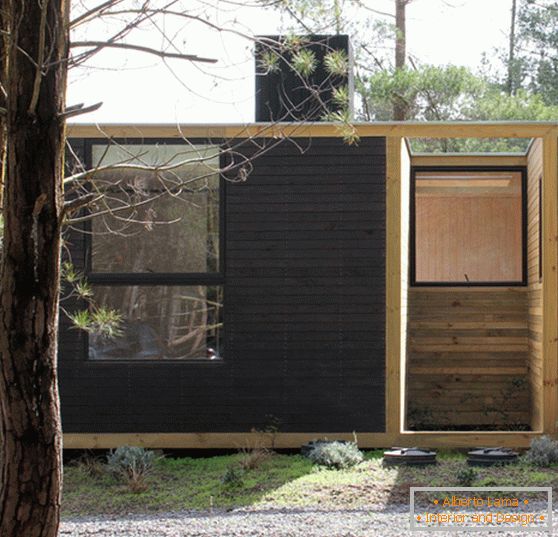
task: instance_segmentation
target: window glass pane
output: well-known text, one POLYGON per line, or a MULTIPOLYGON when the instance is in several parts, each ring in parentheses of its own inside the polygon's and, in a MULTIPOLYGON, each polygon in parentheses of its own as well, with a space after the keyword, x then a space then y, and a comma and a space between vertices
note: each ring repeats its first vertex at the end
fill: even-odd
POLYGON ((93 211, 102 214, 92 220, 92 236, 91 268, 92 272, 129 272, 133 273, 160 272, 219 272, 219 149, 215 147, 166 145, 135 145, 115 146, 95 145, 92 149, 93 165, 127 164, 166 167, 181 163, 180 167, 155 172, 135 169, 108 170, 94 174, 93 186, 107 194, 93 211))
POLYGON ((89 336, 89 358, 115 360, 218 359, 222 357, 221 341, 223 290, 220 286, 94 286, 94 294, 96 303, 115 310, 122 316, 119 335, 111 339, 93 334, 89 336))
POLYGON ((424 171, 416 174, 415 193, 415 220, 416 282, 520 282, 522 278, 522 200, 521 173, 508 171, 460 172, 424 171))

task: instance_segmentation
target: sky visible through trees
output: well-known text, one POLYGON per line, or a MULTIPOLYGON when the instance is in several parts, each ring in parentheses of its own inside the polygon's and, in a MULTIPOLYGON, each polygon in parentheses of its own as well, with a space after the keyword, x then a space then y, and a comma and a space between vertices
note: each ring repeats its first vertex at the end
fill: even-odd
MULTIPOLYGON (((222 10, 206 8, 206 15, 223 26, 234 27, 238 34, 224 32, 218 33, 200 24, 192 24, 188 26, 190 48, 199 54, 219 59, 215 66, 209 67, 169 61, 167 67, 156 58, 124 51, 111 50, 101 54, 93 64, 100 68, 76 69, 71 73, 68 97, 69 102, 92 102, 103 101, 103 105, 97 112, 77 118, 80 122, 165 122, 169 123, 248 122, 253 120, 254 108, 254 92, 252 43, 241 35, 273 34, 293 24, 291 18, 270 8, 244 7, 235 11, 221 4, 222 10)), ((416 0, 407 7, 408 51, 421 62, 437 65, 464 65, 474 70, 481 67, 482 55, 496 47, 506 48, 511 6, 511 0, 416 0)), ((387 12, 393 12, 393 0, 376 0, 363 3, 387 12)), ((162 37, 153 29, 145 33, 145 40, 159 46, 162 37)), ((377 30, 370 29, 372 47, 390 48, 391 43, 377 44, 377 30)), ((209 4, 220 4, 215 0, 209 4)))

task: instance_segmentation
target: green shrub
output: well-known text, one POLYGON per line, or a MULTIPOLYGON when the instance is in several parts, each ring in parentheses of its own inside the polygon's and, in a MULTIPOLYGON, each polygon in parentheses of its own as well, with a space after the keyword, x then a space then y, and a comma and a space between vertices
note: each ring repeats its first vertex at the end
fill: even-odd
POLYGON ((478 473, 472 468, 465 468, 458 471, 456 475, 456 481, 458 486, 471 487, 478 477, 478 473))
POLYGON ((356 465, 363 461, 363 454, 358 448, 357 444, 353 442, 345 442, 333 441, 331 442, 317 442, 313 444, 307 455, 313 463, 330 468, 339 469, 345 469, 356 465))
POLYGON ((243 485, 242 470, 234 466, 229 466, 221 479, 222 484, 228 487, 239 487, 243 485))
POLYGON ((124 481, 132 492, 142 492, 147 490, 146 477, 152 469, 156 458, 155 452, 140 447, 126 446, 122 446, 110 452, 107 458, 107 465, 110 472, 116 477, 124 481))
POLYGON ((531 465, 539 467, 547 467, 558 462, 558 443, 547 436, 543 436, 532 440, 530 448, 526 453, 524 458, 531 465))

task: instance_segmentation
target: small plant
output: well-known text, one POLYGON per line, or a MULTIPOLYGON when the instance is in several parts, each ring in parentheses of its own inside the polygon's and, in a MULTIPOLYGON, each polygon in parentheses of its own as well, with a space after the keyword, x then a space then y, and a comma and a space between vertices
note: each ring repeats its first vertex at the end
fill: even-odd
POLYGON ((327 70, 330 74, 340 76, 346 76, 348 72, 349 68, 349 58, 344 50, 332 50, 325 55, 324 59, 324 63, 327 70))
POLYGON ((524 459, 531 465, 539 467, 548 467, 558 462, 558 442, 553 440, 548 436, 532 439, 530 448, 526 453, 524 459))
POLYGON ((349 104, 349 92, 348 88, 345 84, 344 86, 333 88, 332 93, 332 98, 333 102, 343 110, 347 108, 349 104))
POLYGON ((222 484, 227 487, 234 488, 243 486, 242 472, 240 469, 234 466, 229 466, 225 472, 221 479, 222 484))
POLYGON ((310 50, 306 49, 302 49, 293 54, 291 62, 293 68, 300 76, 307 77, 312 74, 315 70, 317 66, 317 61, 314 52, 310 50))
POLYGON ((244 448, 240 450, 241 456, 239 463, 240 467, 241 468, 246 471, 256 469, 271 458, 273 452, 265 448, 259 447, 254 448, 244 448))
POLYGON ((122 316, 118 311, 102 307, 98 308, 94 308, 89 309, 79 310, 73 313, 68 314, 70 319, 73 323, 74 327, 108 339, 116 338, 122 335, 121 322, 122 324, 122 316))
POLYGON ((316 442, 309 451, 307 455, 310 460, 316 464, 330 468, 339 469, 345 469, 356 465, 363 461, 363 454, 358 448, 356 442, 347 442, 333 441, 331 442, 316 442))
POLYGON ((135 493, 144 492, 148 487, 145 479, 153 467, 156 457, 155 452, 140 447, 122 446, 111 452, 107 457, 107 465, 110 472, 116 477, 124 481, 130 490, 135 493))
POLYGON ((89 453, 85 453, 78 458, 74 460, 71 464, 77 468, 89 477, 94 479, 102 477, 106 474, 106 467, 101 458, 93 456, 89 453))
POLYGON ((275 73, 280 71, 280 66, 279 57, 277 53, 271 50, 267 50, 262 53, 259 62, 260 70, 264 73, 275 73))
POLYGON ((478 473, 472 468, 465 468, 458 471, 456 475, 456 479, 457 485, 461 486, 468 487, 472 486, 475 481, 476 481, 478 477, 478 473))

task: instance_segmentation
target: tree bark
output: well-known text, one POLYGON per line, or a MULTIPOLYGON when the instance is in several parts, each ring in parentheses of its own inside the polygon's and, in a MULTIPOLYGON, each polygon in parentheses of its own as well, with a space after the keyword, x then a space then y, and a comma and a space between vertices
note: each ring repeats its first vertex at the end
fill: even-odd
POLYGON ((2 465, 0 499, 0 537, 54 537, 58 534, 61 485, 61 434, 57 380, 57 344, 60 271, 61 213, 63 205, 63 188, 64 122, 60 114, 64 112, 68 47, 68 22, 69 0, 5 0, 2 7, 9 15, 10 40, 8 55, 7 98, 7 151, 3 206, 5 225, 0 281, 0 388, 2 448, 2 465))
MULTIPOLYGON (((395 0, 395 10, 396 14, 395 21, 396 30, 395 43, 395 71, 401 70, 405 68, 406 60, 406 7, 410 0, 395 0)), ((402 100, 396 97, 394 103, 393 114, 394 120, 401 121, 406 120, 407 110, 407 106, 402 100)))
MULTIPOLYGON (((6 91, 8 68, 8 50, 9 46, 8 35, 9 30, 7 14, 4 10, 0 8, 0 29, 3 33, 0 37, 0 108, 6 110, 7 106, 7 95, 6 91)), ((6 143, 7 139, 5 115, 0 114, 0 207, 2 207, 3 189, 4 185, 5 173, 6 143)))
POLYGON ((515 94, 514 79, 515 48, 516 28, 516 11, 517 5, 516 0, 512 0, 511 20, 510 27, 509 45, 508 58, 507 75, 506 88, 507 94, 511 96, 515 94))

